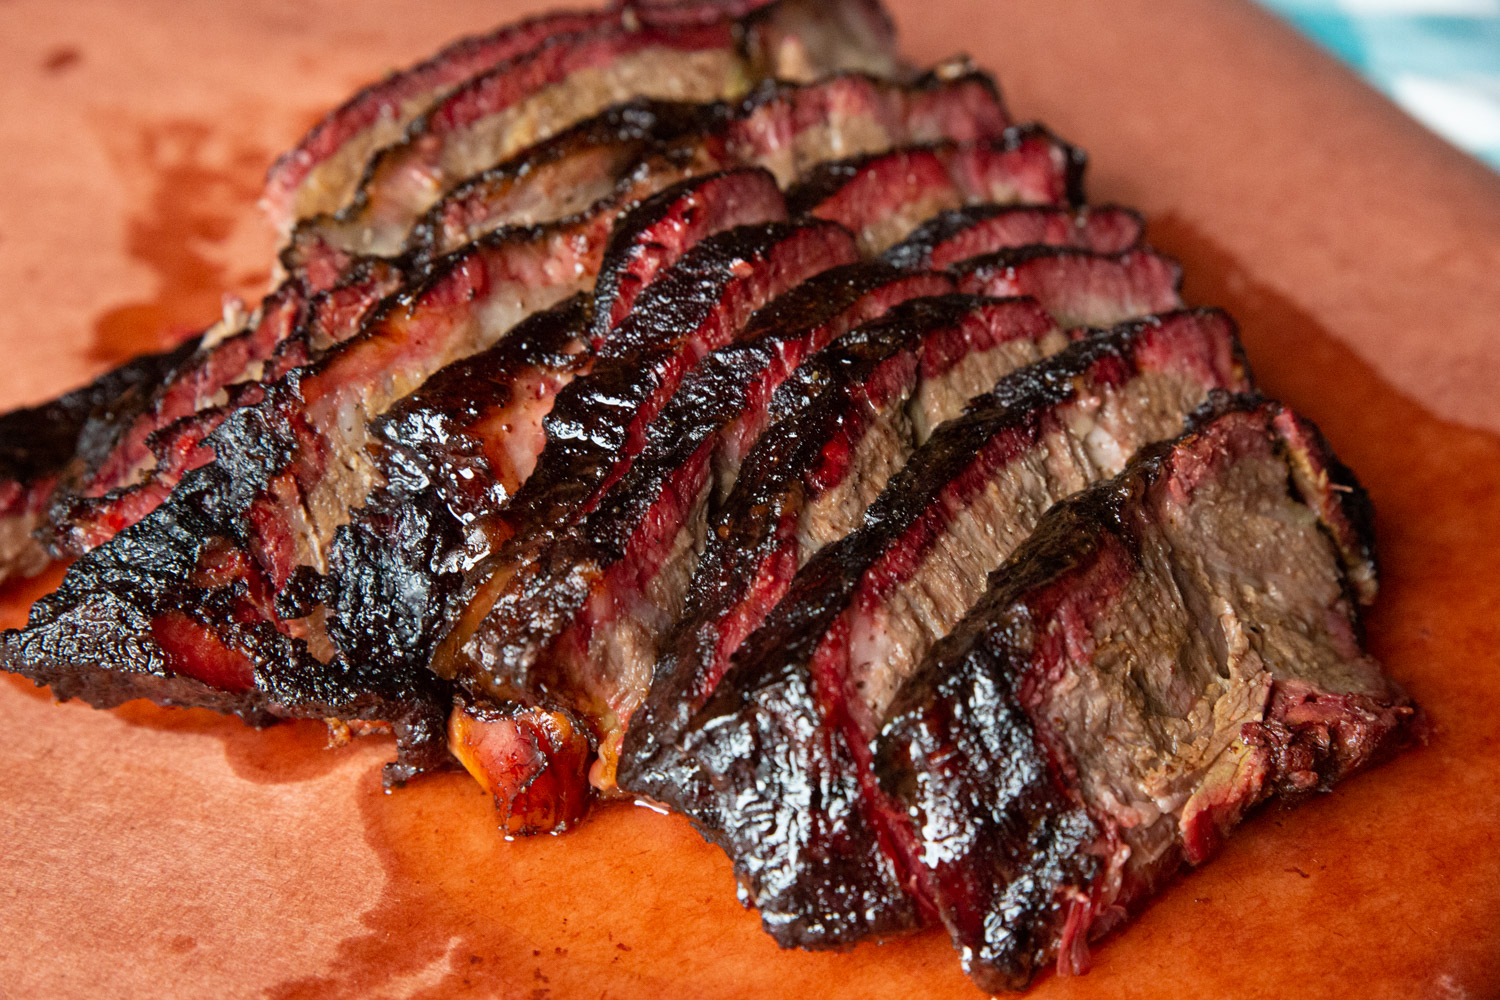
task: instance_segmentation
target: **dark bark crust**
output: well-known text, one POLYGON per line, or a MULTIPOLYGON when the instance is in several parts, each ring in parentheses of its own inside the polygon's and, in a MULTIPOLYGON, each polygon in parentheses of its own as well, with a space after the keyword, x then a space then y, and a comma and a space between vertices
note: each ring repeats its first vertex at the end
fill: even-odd
POLYGON ((319 588, 328 613, 326 628, 330 640, 346 659, 393 672, 422 672, 462 582, 465 564, 479 543, 470 536, 476 522, 502 508, 512 494, 500 480, 487 455, 492 419, 511 403, 519 376, 529 371, 564 377, 586 371, 593 358, 587 341, 588 299, 578 296, 523 325, 494 348, 444 369, 372 426, 384 483, 339 531, 330 550, 329 571, 319 588))
MULTIPOLYGON (((774 223, 734 230, 701 243, 651 287, 601 351, 588 378, 572 384, 560 396, 546 423, 548 444, 536 471, 511 503, 506 545, 474 569, 471 587, 478 592, 499 568, 528 565, 531 554, 586 513, 644 444, 646 429, 704 345, 711 351, 737 335, 744 320, 730 319, 745 302, 855 258, 852 238, 843 228, 826 223, 799 225, 774 223)), ((532 575, 508 569, 519 583, 516 600, 491 606, 479 636, 471 641, 483 652, 433 664, 440 674, 462 676, 477 689, 503 699, 535 689, 525 676, 544 637, 555 632, 575 595, 557 590, 534 593, 523 585, 532 575)))
MULTIPOLYGON (((494 267, 507 274, 512 247, 524 263, 533 248, 554 246, 551 228, 499 232, 448 258, 374 310, 358 334, 311 366, 293 369, 262 389, 259 402, 230 413, 206 440, 217 460, 187 473, 165 504, 75 564, 56 593, 38 603, 26 631, 6 634, 6 668, 86 697, 93 691, 126 685, 149 698, 164 678, 193 677, 224 692, 201 692, 209 705, 249 713, 392 721, 417 737, 442 739, 441 722, 434 722, 434 677, 414 671, 383 671, 374 663, 318 659, 304 637, 317 638, 318 622, 302 622, 314 603, 304 584, 308 574, 298 571, 295 548, 310 528, 300 527, 326 469, 353 458, 332 453, 340 440, 335 428, 311 426, 305 392, 363 395, 392 374, 379 362, 390 349, 417 349, 416 365, 461 331, 494 267), (404 722, 415 711, 422 724, 404 722)), ((780 213, 780 193, 759 171, 694 179, 681 186, 682 208, 692 206, 697 192, 711 190, 735 211, 780 213)), ((673 239, 651 227, 665 221, 677 239, 693 238, 694 227, 678 227, 674 212, 643 215, 639 239, 666 247, 673 239)), ((441 744, 417 747, 403 741, 398 776, 442 758, 441 744)), ((601 238, 587 267, 593 271, 603 250, 601 238)), ((180 682, 165 697, 187 697, 180 682)))

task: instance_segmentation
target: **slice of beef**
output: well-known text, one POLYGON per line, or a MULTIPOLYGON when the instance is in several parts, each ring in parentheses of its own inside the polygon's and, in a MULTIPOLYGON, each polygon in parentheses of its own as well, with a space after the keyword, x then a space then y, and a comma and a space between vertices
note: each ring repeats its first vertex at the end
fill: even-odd
POLYGON ((237 332, 227 327, 219 338, 205 338, 195 354, 156 382, 132 421, 103 420, 93 436, 98 450, 53 492, 44 536, 53 552, 76 556, 104 542, 154 509, 171 491, 183 474, 212 460, 213 452, 203 441, 231 412, 264 398, 259 383, 276 381, 291 369, 309 363, 358 332, 365 318, 384 298, 398 290, 405 275, 397 266, 373 259, 354 269, 339 285, 307 300, 305 284, 291 278, 266 298, 254 317, 237 332))
MULTIPOLYGON (((302 621, 309 604, 297 567, 324 568, 324 555, 336 529, 377 484, 366 450, 369 423, 445 364, 498 341, 520 318, 585 285, 603 257, 606 227, 502 231, 447 259, 421 283, 386 301, 356 337, 264 388, 262 401, 232 413, 207 439, 217 459, 188 473, 161 507, 76 563, 57 592, 35 605, 27 629, 5 637, 5 665, 67 695, 107 705, 127 696, 196 703, 258 717, 266 713, 367 718, 405 703, 364 696, 362 684, 381 690, 380 679, 348 680, 369 673, 362 664, 326 663, 308 657, 307 635, 319 646, 317 622, 302 621)), ((717 228, 785 213, 780 191, 763 170, 694 178, 635 235, 669 254, 717 228)), ((425 766, 429 750, 413 741, 444 738, 440 727, 431 733, 424 723, 406 725, 402 765, 425 766)), ((414 697, 409 707, 430 704, 414 697)))
POLYGON ((459 39, 426 60, 367 87, 323 117, 294 148, 279 158, 269 171, 262 201, 275 226, 285 231, 299 218, 336 210, 349 199, 372 152, 399 140, 408 124, 445 93, 497 65, 527 53, 552 39, 627 21, 630 17, 657 25, 742 17, 765 3, 761 0, 734 2, 693 0, 685 4, 622 4, 613 9, 560 12, 538 16, 499 28, 486 34, 459 39))
POLYGON ((467 177, 507 159, 518 151, 614 104, 634 98, 698 102, 741 96, 749 71, 737 49, 732 21, 632 30, 626 24, 610 24, 579 34, 555 39, 464 84, 414 120, 402 140, 373 155, 351 205, 340 212, 340 222, 356 230, 369 228, 399 237, 448 189, 467 177))
POLYGON ((1003 250, 953 265, 961 290, 977 294, 1001 295, 1032 294, 1048 302, 1050 311, 1068 326, 1106 326, 1125 304, 1133 316, 1179 308, 1180 267, 1175 261, 1147 248, 1115 254, 1102 254, 1070 247, 1030 246, 1003 250))
POLYGON ((1014 374, 936 431, 886 486, 855 531, 819 551, 797 574, 786 595, 736 653, 729 669, 675 746, 657 754, 671 764, 637 787, 685 813, 731 856, 745 895, 760 908, 766 929, 785 945, 833 947, 911 927, 934 903, 909 873, 922 846, 875 792, 868 747, 898 686, 983 593, 986 574, 1010 554, 1054 501, 1119 471, 1136 448, 1179 432, 1186 416, 1216 389, 1244 389, 1248 380, 1231 322, 1221 312, 1181 312, 1127 324, 1014 374))
POLYGON ((319 212, 333 211, 348 201, 371 153, 400 139, 405 126, 448 90, 506 60, 532 50, 551 37, 585 31, 616 19, 612 11, 565 12, 542 15, 452 43, 427 60, 367 87, 322 118, 294 148, 281 156, 271 167, 262 199, 264 208, 277 227, 286 231, 295 220, 319 212))
POLYGON ((74 473, 78 465, 101 448, 96 439, 107 429, 112 435, 149 405, 149 389, 163 381, 198 350, 201 338, 193 338, 171 350, 139 357, 101 375, 87 385, 42 404, 0 414, 0 582, 15 576, 30 576, 41 571, 52 560, 49 552, 33 535, 44 521, 51 495, 59 480, 74 473))
POLYGON ((1144 220, 1133 210, 1110 206, 1086 207, 1071 211, 1052 206, 976 205, 941 213, 914 229, 909 236, 885 252, 884 259, 897 266, 912 268, 945 268, 977 256, 992 253, 1001 248, 1037 245, 1075 247, 1103 254, 1119 253, 1138 247, 1144 234, 1144 220))
POLYGON ((992 202, 1052 205, 1081 203, 1084 155, 1036 125, 1009 128, 1002 138, 991 142, 969 143, 947 142, 822 163, 787 194, 791 213, 837 221, 862 234, 861 251, 876 256, 903 238, 917 225, 945 210, 976 202, 992 202))
POLYGON ((999 137, 1010 122, 993 83, 985 74, 938 69, 907 85, 849 72, 805 84, 766 80, 740 104, 694 105, 689 122, 677 119, 681 105, 634 103, 613 109, 457 186, 423 215, 411 231, 406 252, 430 257, 448 252, 499 225, 538 221, 539 213, 566 214, 625 189, 642 192, 661 177, 738 165, 761 165, 773 171, 783 185, 790 184, 813 165, 829 158, 881 151, 900 144, 944 140, 970 142, 999 137))
POLYGON ((554 38, 463 83, 410 123, 402 139, 373 155, 351 203, 340 212, 343 222, 359 226, 362 218, 379 227, 405 231, 448 187, 620 101, 643 97, 683 101, 705 101, 738 96, 764 75, 808 79, 840 68, 894 70, 886 24, 865 0, 776 0, 740 21, 731 18, 661 25, 628 16, 579 33, 554 38))
POLYGON ((889 817, 913 834, 912 875, 934 901, 975 981, 988 991, 1023 988, 1049 960, 1073 974, 1087 969, 1087 942, 1117 926, 1184 863, 1201 864, 1250 808, 1269 797, 1292 799, 1330 786, 1394 745, 1413 716, 1412 706, 1361 647, 1358 605, 1373 599, 1375 574, 1368 500, 1351 473, 1331 456, 1316 429, 1277 404, 1243 400, 1215 407, 1175 442, 1143 452, 1118 478, 1086 490, 1046 514, 1027 543, 991 577, 984 597, 900 689, 874 748, 889 817))

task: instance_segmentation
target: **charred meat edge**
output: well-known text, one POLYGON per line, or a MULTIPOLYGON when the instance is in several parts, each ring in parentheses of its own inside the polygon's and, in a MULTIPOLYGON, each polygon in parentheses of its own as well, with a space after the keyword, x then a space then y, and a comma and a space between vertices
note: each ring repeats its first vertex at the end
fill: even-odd
POLYGON ((1088 969, 1087 942, 1117 926, 1184 863, 1202 863, 1249 809, 1270 796, 1290 801, 1328 787, 1397 745, 1414 715, 1409 701, 1360 648, 1359 605, 1373 600, 1375 575, 1369 499, 1312 425, 1274 402, 1216 400, 1179 440, 1144 451, 1120 477, 1087 490, 1050 511, 1025 545, 989 579, 987 594, 931 652, 895 699, 874 750, 882 789, 899 813, 933 845, 917 856, 968 971, 985 990, 1021 989, 1049 959, 1073 974, 1088 969), (1111 729, 1088 706, 1109 699, 1111 729))
MULTIPOLYGON (((402 710, 423 711, 431 702, 371 701, 342 676, 362 666, 322 662, 308 650, 306 611, 298 566, 321 568, 323 550, 351 507, 376 485, 364 450, 369 422, 446 363, 491 344, 526 314, 563 298, 598 268, 608 225, 579 234, 577 228, 500 231, 445 260, 423 283, 386 301, 358 335, 311 366, 293 370, 266 390, 262 402, 235 412, 210 435, 217 460, 187 474, 164 505, 75 564, 56 593, 35 604, 27 630, 5 634, 3 654, 7 668, 54 686, 55 693, 110 705, 125 691, 181 703, 197 690, 203 705, 264 719, 268 713, 386 719, 402 727, 402 710)), ((637 236, 667 252, 713 227, 784 211, 779 190, 764 171, 741 171, 685 181, 680 200, 637 236)), ((426 765, 429 752, 403 737, 394 778, 426 765)), ((424 725, 405 727, 412 739, 432 739, 424 725)))
POLYGON ((40 572, 52 560, 49 551, 32 534, 42 523, 53 491, 60 479, 75 474, 78 466, 93 461, 100 448, 97 438, 114 434, 148 403, 143 397, 197 351, 200 338, 192 338, 172 350, 141 356, 101 375, 89 384, 42 404, 0 414, 0 583, 13 576, 30 576, 40 572))
POLYGON ((730 855, 747 897, 760 909, 765 929, 785 945, 834 947, 915 927, 932 903, 908 875, 911 838, 899 824, 887 822, 869 770, 868 747, 893 686, 981 595, 986 572, 1006 557, 1052 501, 1119 470, 1136 447, 1172 434, 1211 390, 1246 386, 1233 326, 1221 313, 1177 313, 1125 325, 1003 379, 918 449, 866 512, 861 528, 821 550, 802 568, 764 624, 742 644, 715 692, 664 758, 673 763, 674 786, 659 791, 730 855))

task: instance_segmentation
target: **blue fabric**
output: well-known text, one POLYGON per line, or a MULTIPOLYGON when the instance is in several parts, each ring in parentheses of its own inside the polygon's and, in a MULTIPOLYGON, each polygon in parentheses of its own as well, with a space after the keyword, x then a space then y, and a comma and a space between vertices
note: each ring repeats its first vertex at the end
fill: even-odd
POLYGON ((1269 7, 1349 64, 1418 119, 1459 146, 1500 168, 1500 0, 1261 0, 1269 7))

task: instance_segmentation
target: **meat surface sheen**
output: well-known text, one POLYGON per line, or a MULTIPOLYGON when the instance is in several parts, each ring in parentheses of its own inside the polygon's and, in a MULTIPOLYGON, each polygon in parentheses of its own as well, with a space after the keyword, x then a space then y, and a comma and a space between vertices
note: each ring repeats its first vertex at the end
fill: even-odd
MULTIPOLYGON (((6 635, 6 667, 54 686, 57 695, 113 704, 119 691, 185 703, 195 691, 209 708, 231 703, 246 712, 363 718, 392 709, 393 701, 367 698, 347 674, 375 676, 372 664, 322 663, 317 622, 304 622, 310 598, 298 584, 310 570, 323 571, 335 531, 379 483, 367 447, 371 422, 446 364, 494 343, 526 316, 588 286, 604 255, 608 225, 592 222, 499 232, 446 259, 417 285, 384 302, 357 336, 261 390, 262 399, 229 415, 207 440, 216 461, 188 472, 161 506, 74 565, 59 591, 35 605, 27 630, 6 635)), ((779 190, 764 171, 741 171, 685 181, 674 204, 644 217, 635 237, 665 253, 719 228, 785 213, 779 190)), ((403 759, 421 756, 423 766, 440 753, 402 743, 403 759)), ((435 735, 424 722, 416 737, 442 739, 441 722, 435 735)))
POLYGON ((1082 207, 1072 211, 1056 207, 982 204, 943 212, 914 229, 904 240, 886 250, 882 258, 896 266, 911 268, 946 268, 963 261, 1005 248, 1036 245, 1078 248, 1102 254, 1120 253, 1138 247, 1144 234, 1144 220, 1132 210, 1111 206, 1082 207))
POLYGON ((836 221, 861 234, 861 251, 873 257, 908 235, 913 228, 941 212, 977 202, 991 202, 1048 205, 1078 204, 1082 199, 1083 154, 1036 125, 1012 127, 996 140, 974 143, 947 142, 919 147, 904 147, 882 153, 822 163, 787 194, 791 213, 836 221))
POLYGON ((1011 375, 934 432, 890 481, 853 532, 819 550, 797 573, 784 597, 740 647, 715 691, 663 759, 673 759, 673 787, 648 785, 642 790, 682 811, 732 858, 744 893, 760 909, 766 929, 784 944, 828 948, 913 927, 934 902, 911 868, 920 847, 911 828, 889 809, 875 787, 868 748, 895 692, 925 654, 982 595, 986 573, 1006 559, 1054 501, 1121 470, 1135 449, 1178 432, 1187 416, 1216 389, 1242 390, 1249 385, 1231 322, 1220 312, 1203 311, 1154 316, 1078 342, 1060 354, 1011 375))
POLYGON ((1114 928, 1181 865, 1202 863, 1251 807, 1271 796, 1290 800, 1331 785, 1393 746, 1414 714, 1409 702, 1359 645, 1358 604, 1374 599, 1374 578, 1368 499, 1312 426, 1277 404, 1245 399, 1216 402, 1176 441, 1144 451, 1116 478, 1083 491, 1046 514, 1027 543, 990 577, 985 595, 947 637, 931 649, 894 699, 874 749, 888 816, 918 837, 910 859, 977 983, 988 991, 1023 988, 1046 962, 1075 974, 1088 968, 1087 942, 1114 928))

